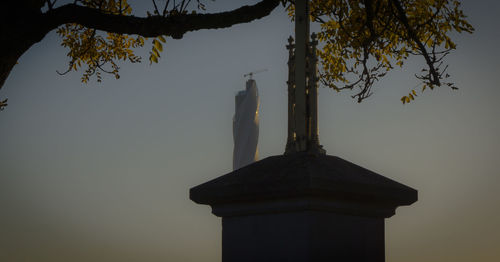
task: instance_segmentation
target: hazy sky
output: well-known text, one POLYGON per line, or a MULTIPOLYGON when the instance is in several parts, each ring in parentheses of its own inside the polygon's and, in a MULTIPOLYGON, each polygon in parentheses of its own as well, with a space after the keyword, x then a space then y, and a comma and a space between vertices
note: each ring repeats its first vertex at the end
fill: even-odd
MULTIPOLYGON (((270 70, 255 76, 260 94, 260 127, 259 150, 261 158, 283 153, 286 136, 286 94, 287 60, 286 39, 293 31, 293 25, 281 6, 269 16, 257 21, 222 30, 207 30, 189 33, 181 40, 168 40, 159 64, 123 64, 119 81, 107 76, 100 85, 94 81, 87 85, 80 83, 81 72, 60 76, 55 72, 64 70, 68 60, 56 34, 52 32, 22 56, 0 92, 0 97, 9 97, 9 105, 0 115, 0 261, 26 262, 91 261, 194 261, 215 262, 221 259, 221 220, 212 215, 209 207, 195 204, 188 199, 188 189, 232 170, 232 116, 234 112, 234 95, 246 85, 242 74, 264 68, 270 70)), ((463 1, 463 8, 477 31, 472 35, 454 36, 459 49, 448 57, 449 71, 460 90, 454 91, 444 87, 427 91, 410 104, 403 106, 398 99, 419 83, 413 76, 424 62, 420 57, 411 61, 405 70, 395 70, 376 86, 374 95, 360 105, 348 95, 321 88, 319 102, 320 140, 329 154, 338 156, 419 190, 419 201, 411 206, 397 209, 396 215, 386 221, 386 252, 388 262, 445 261, 498 261, 500 254, 500 172, 498 167, 500 152, 500 87, 499 83, 500 5, 498 1, 469 1, 463 1)), ((210 10, 226 10, 258 1, 219 1, 207 3, 210 10)), ((147 49, 139 52, 147 62, 147 49)))

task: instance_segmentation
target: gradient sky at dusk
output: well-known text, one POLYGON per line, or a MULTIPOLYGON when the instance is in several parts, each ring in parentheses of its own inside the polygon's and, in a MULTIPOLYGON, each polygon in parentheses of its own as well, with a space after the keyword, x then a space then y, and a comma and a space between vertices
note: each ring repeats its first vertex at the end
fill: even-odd
MULTIPOLYGON (((260 94, 260 125, 259 152, 261 158, 283 153, 286 136, 286 97, 287 59, 286 40, 293 32, 293 25, 281 6, 264 19, 222 30, 206 30, 188 33, 180 40, 167 39, 160 63, 150 66, 147 60, 147 49, 139 51, 145 63, 121 65, 121 78, 105 77, 103 83, 80 84, 81 72, 59 76, 55 70, 63 71, 68 60, 56 34, 52 32, 22 56, 0 92, 0 97, 9 97, 9 105, 0 115, 0 261, 60 262, 107 261, 194 261, 215 262, 221 260, 221 220, 211 214, 209 207, 195 204, 188 199, 188 189, 232 170, 232 116, 234 112, 234 95, 246 85, 242 74, 264 68, 270 70, 255 76, 260 94)), ((419 83, 413 75, 423 66, 423 59, 418 57, 408 62, 408 68, 394 70, 376 85, 374 95, 361 104, 350 98, 350 92, 340 93, 320 87, 319 106, 320 140, 328 154, 335 155, 419 190, 419 201, 411 206, 398 208, 395 216, 386 221, 386 254, 388 262, 499 261, 500 255, 500 102, 500 53, 500 3, 496 1, 468 1, 463 1, 463 8, 476 31, 473 35, 454 35, 458 49, 448 57, 449 71, 460 90, 454 91, 444 87, 426 91, 410 104, 403 106, 399 99, 419 83)), ((228 10, 258 1, 220 1, 206 3, 210 11, 228 10)), ((135 1, 139 11, 150 5, 150 1, 135 1)))

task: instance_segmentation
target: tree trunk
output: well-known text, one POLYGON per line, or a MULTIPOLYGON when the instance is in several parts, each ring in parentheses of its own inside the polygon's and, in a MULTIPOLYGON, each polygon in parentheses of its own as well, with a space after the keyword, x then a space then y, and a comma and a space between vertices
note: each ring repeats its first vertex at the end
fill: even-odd
MULTIPOLYGON (((21 40, 23 42, 13 45, 8 45, 6 49, 2 44, 0 55, 0 88, 2 88, 9 75, 13 68, 17 63, 18 59, 34 44, 40 41, 43 37, 38 39, 35 37, 29 37, 31 38, 21 40)), ((4 32, 0 32, 1 35, 5 35, 4 32)))
POLYGON ((34 44, 42 40, 51 29, 47 27, 44 22, 43 15, 40 10, 41 4, 39 0, 34 0, 30 1, 7 1, 6 8, 2 10, 0 21, 0 34, 3 38, 0 42, 0 89, 2 88, 12 69, 16 65, 19 58, 34 44))

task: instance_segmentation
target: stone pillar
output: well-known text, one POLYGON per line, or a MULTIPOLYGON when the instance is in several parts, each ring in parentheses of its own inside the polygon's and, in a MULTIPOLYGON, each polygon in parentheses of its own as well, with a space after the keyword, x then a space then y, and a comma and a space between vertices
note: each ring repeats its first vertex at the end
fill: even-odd
POLYGON ((306 95, 307 79, 306 70, 307 52, 309 36, 309 19, 308 0, 297 0, 295 3, 295 33, 296 39, 294 60, 295 62, 295 101, 294 115, 296 139, 295 143, 297 152, 306 151, 308 139, 307 132, 307 118, 306 95))
POLYGON ((269 157, 190 189, 190 198, 197 203, 211 205, 213 214, 222 218, 222 262, 278 261, 297 262, 328 261, 385 262, 384 220, 395 214, 397 206, 413 204, 417 199, 417 191, 411 188, 337 157, 319 154, 296 153, 294 154, 269 157))
POLYGON ((287 141, 285 151, 289 153, 296 152, 297 149, 295 143, 295 108, 295 64, 294 59, 295 59, 293 38, 290 36, 288 39, 288 44, 286 47, 289 53, 288 63, 287 61, 288 69, 287 91, 288 95, 288 113, 287 118, 288 116, 287 135, 287 141))
POLYGON ((316 53, 316 47, 318 43, 316 34, 313 33, 311 36, 311 40, 310 45, 308 48, 308 64, 307 69, 308 81, 307 106, 309 110, 308 117, 310 118, 309 123, 309 142, 308 149, 314 151, 314 149, 318 150, 319 146, 318 123, 318 84, 317 65, 318 59, 316 53))

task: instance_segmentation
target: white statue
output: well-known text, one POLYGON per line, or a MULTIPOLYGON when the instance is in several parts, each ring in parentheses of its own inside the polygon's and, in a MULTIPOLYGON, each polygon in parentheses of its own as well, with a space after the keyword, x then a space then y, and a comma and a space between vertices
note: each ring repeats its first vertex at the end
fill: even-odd
POLYGON ((257 149, 259 130, 259 121, 258 117, 259 99, 258 92, 255 80, 250 78, 246 83, 246 90, 238 92, 235 98, 235 114, 233 120, 233 136, 234 140, 233 163, 233 169, 235 170, 252 163, 258 160, 258 149, 257 149))

